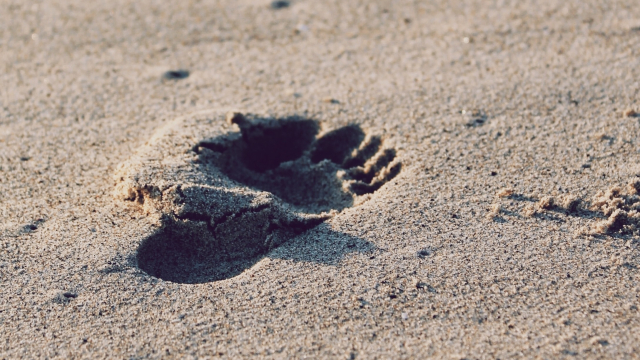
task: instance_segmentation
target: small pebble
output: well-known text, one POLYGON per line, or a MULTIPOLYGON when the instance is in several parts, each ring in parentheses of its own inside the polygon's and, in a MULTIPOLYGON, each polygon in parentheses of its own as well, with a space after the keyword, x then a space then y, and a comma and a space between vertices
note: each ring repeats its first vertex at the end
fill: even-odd
POLYGON ((37 225, 33 224, 28 224, 23 227, 23 232, 29 232, 37 230, 37 225))
POLYGON ((270 5, 272 9, 281 9, 289 7, 290 5, 289 1, 278 0, 276 1, 271 2, 271 5, 270 5))
POLYGON ((637 117, 639 115, 635 110, 631 109, 626 109, 628 110, 625 110, 623 114, 624 114, 625 117, 637 117))
POLYGON ((339 104, 339 101, 330 97, 325 97, 327 98, 323 98, 322 101, 326 103, 337 104, 339 104))
POLYGON ((54 303, 63 304, 65 304, 69 302, 73 299, 77 298, 78 294, 71 292, 59 292, 54 296, 53 301, 54 303))
POLYGON ((163 74, 163 78, 169 80, 175 80, 184 79, 188 77, 190 73, 186 70, 172 70, 168 71, 163 74))
POLYGON ((434 252, 430 249, 428 247, 417 252, 418 257, 422 257, 423 258, 431 255, 434 252))

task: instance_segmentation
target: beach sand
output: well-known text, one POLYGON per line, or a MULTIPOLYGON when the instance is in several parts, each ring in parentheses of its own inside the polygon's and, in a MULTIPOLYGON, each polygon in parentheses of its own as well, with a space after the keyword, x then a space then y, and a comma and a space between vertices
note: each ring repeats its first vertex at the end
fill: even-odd
POLYGON ((62 0, 54 1, 1 1, 0 25, 0 358, 415 358, 635 358, 640 350, 640 237, 640 148, 640 8, 636 1, 292 1, 286 6, 265 1, 127 1, 95 2, 62 0))

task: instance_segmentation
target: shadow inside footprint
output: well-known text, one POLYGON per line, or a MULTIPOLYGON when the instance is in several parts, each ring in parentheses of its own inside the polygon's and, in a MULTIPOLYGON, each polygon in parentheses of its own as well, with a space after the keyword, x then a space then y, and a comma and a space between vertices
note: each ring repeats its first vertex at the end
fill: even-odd
POLYGON ((138 267, 149 275, 171 282, 195 284, 223 280, 237 276, 265 257, 335 265, 350 253, 368 253, 373 251, 377 248, 368 241, 343 233, 335 231, 326 225, 321 225, 295 237, 285 244, 270 252, 257 254, 247 258, 231 259, 223 259, 213 250, 197 253, 190 246, 185 246, 185 242, 176 239, 171 231, 159 231, 145 240, 139 249, 136 258, 138 267))
POLYGON ((262 173, 268 170, 276 168, 284 162, 294 160, 302 156, 304 152, 314 140, 319 128, 317 123, 311 120, 293 118, 289 118, 281 122, 280 126, 271 128, 269 127, 255 127, 242 132, 242 139, 245 145, 242 151, 242 163, 250 170, 262 173))
POLYGON ((312 162, 317 163, 323 160, 327 159, 337 164, 341 164, 347 156, 357 148, 359 144, 363 142, 365 135, 360 127, 356 125, 349 125, 329 132, 320 138, 317 142, 311 154, 311 158, 312 162))
POLYGON ((240 127, 241 136, 227 136, 201 141, 194 148, 203 164, 212 164, 230 178, 246 186, 271 193, 303 212, 317 214, 334 210, 338 211, 353 206, 355 196, 374 192, 400 172, 401 163, 396 160, 395 149, 383 148, 383 140, 377 136, 367 136, 360 126, 354 124, 335 129, 317 137, 320 127, 317 121, 298 117, 291 117, 279 119, 247 119, 240 115, 234 122, 240 127))

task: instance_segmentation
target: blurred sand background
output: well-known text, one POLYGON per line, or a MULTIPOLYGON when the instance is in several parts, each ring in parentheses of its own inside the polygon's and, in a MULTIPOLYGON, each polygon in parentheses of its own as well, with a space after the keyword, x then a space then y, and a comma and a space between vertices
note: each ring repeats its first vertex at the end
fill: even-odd
POLYGON ((633 216, 634 190, 626 185, 638 180, 640 118, 631 110, 640 111, 640 7, 637 1, 320 1, 298 0, 276 10, 269 1, 2 1, 0 5, 0 358, 114 358, 207 357, 340 358, 635 358, 640 350, 639 239, 633 216), (212 108, 307 116, 335 127, 354 122, 396 147, 403 171, 362 205, 344 209, 338 216, 281 246, 237 277, 198 284, 174 283, 147 275, 134 264, 138 245, 157 229, 150 218, 112 197, 115 170, 165 124, 178 117, 212 108), (163 79, 166 70, 189 70, 186 79, 163 79), (570 204, 573 198, 584 200, 577 209, 570 204))

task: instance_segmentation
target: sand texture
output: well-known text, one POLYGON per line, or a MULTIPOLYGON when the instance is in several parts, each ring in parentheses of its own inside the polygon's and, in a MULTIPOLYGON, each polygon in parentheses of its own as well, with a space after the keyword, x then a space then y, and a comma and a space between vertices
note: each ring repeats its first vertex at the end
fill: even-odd
POLYGON ((637 358, 640 351, 640 11, 637 1, 289 1, 56 1, 0 1, 0 256, 0 358, 336 358, 340 359, 407 358, 637 358))

